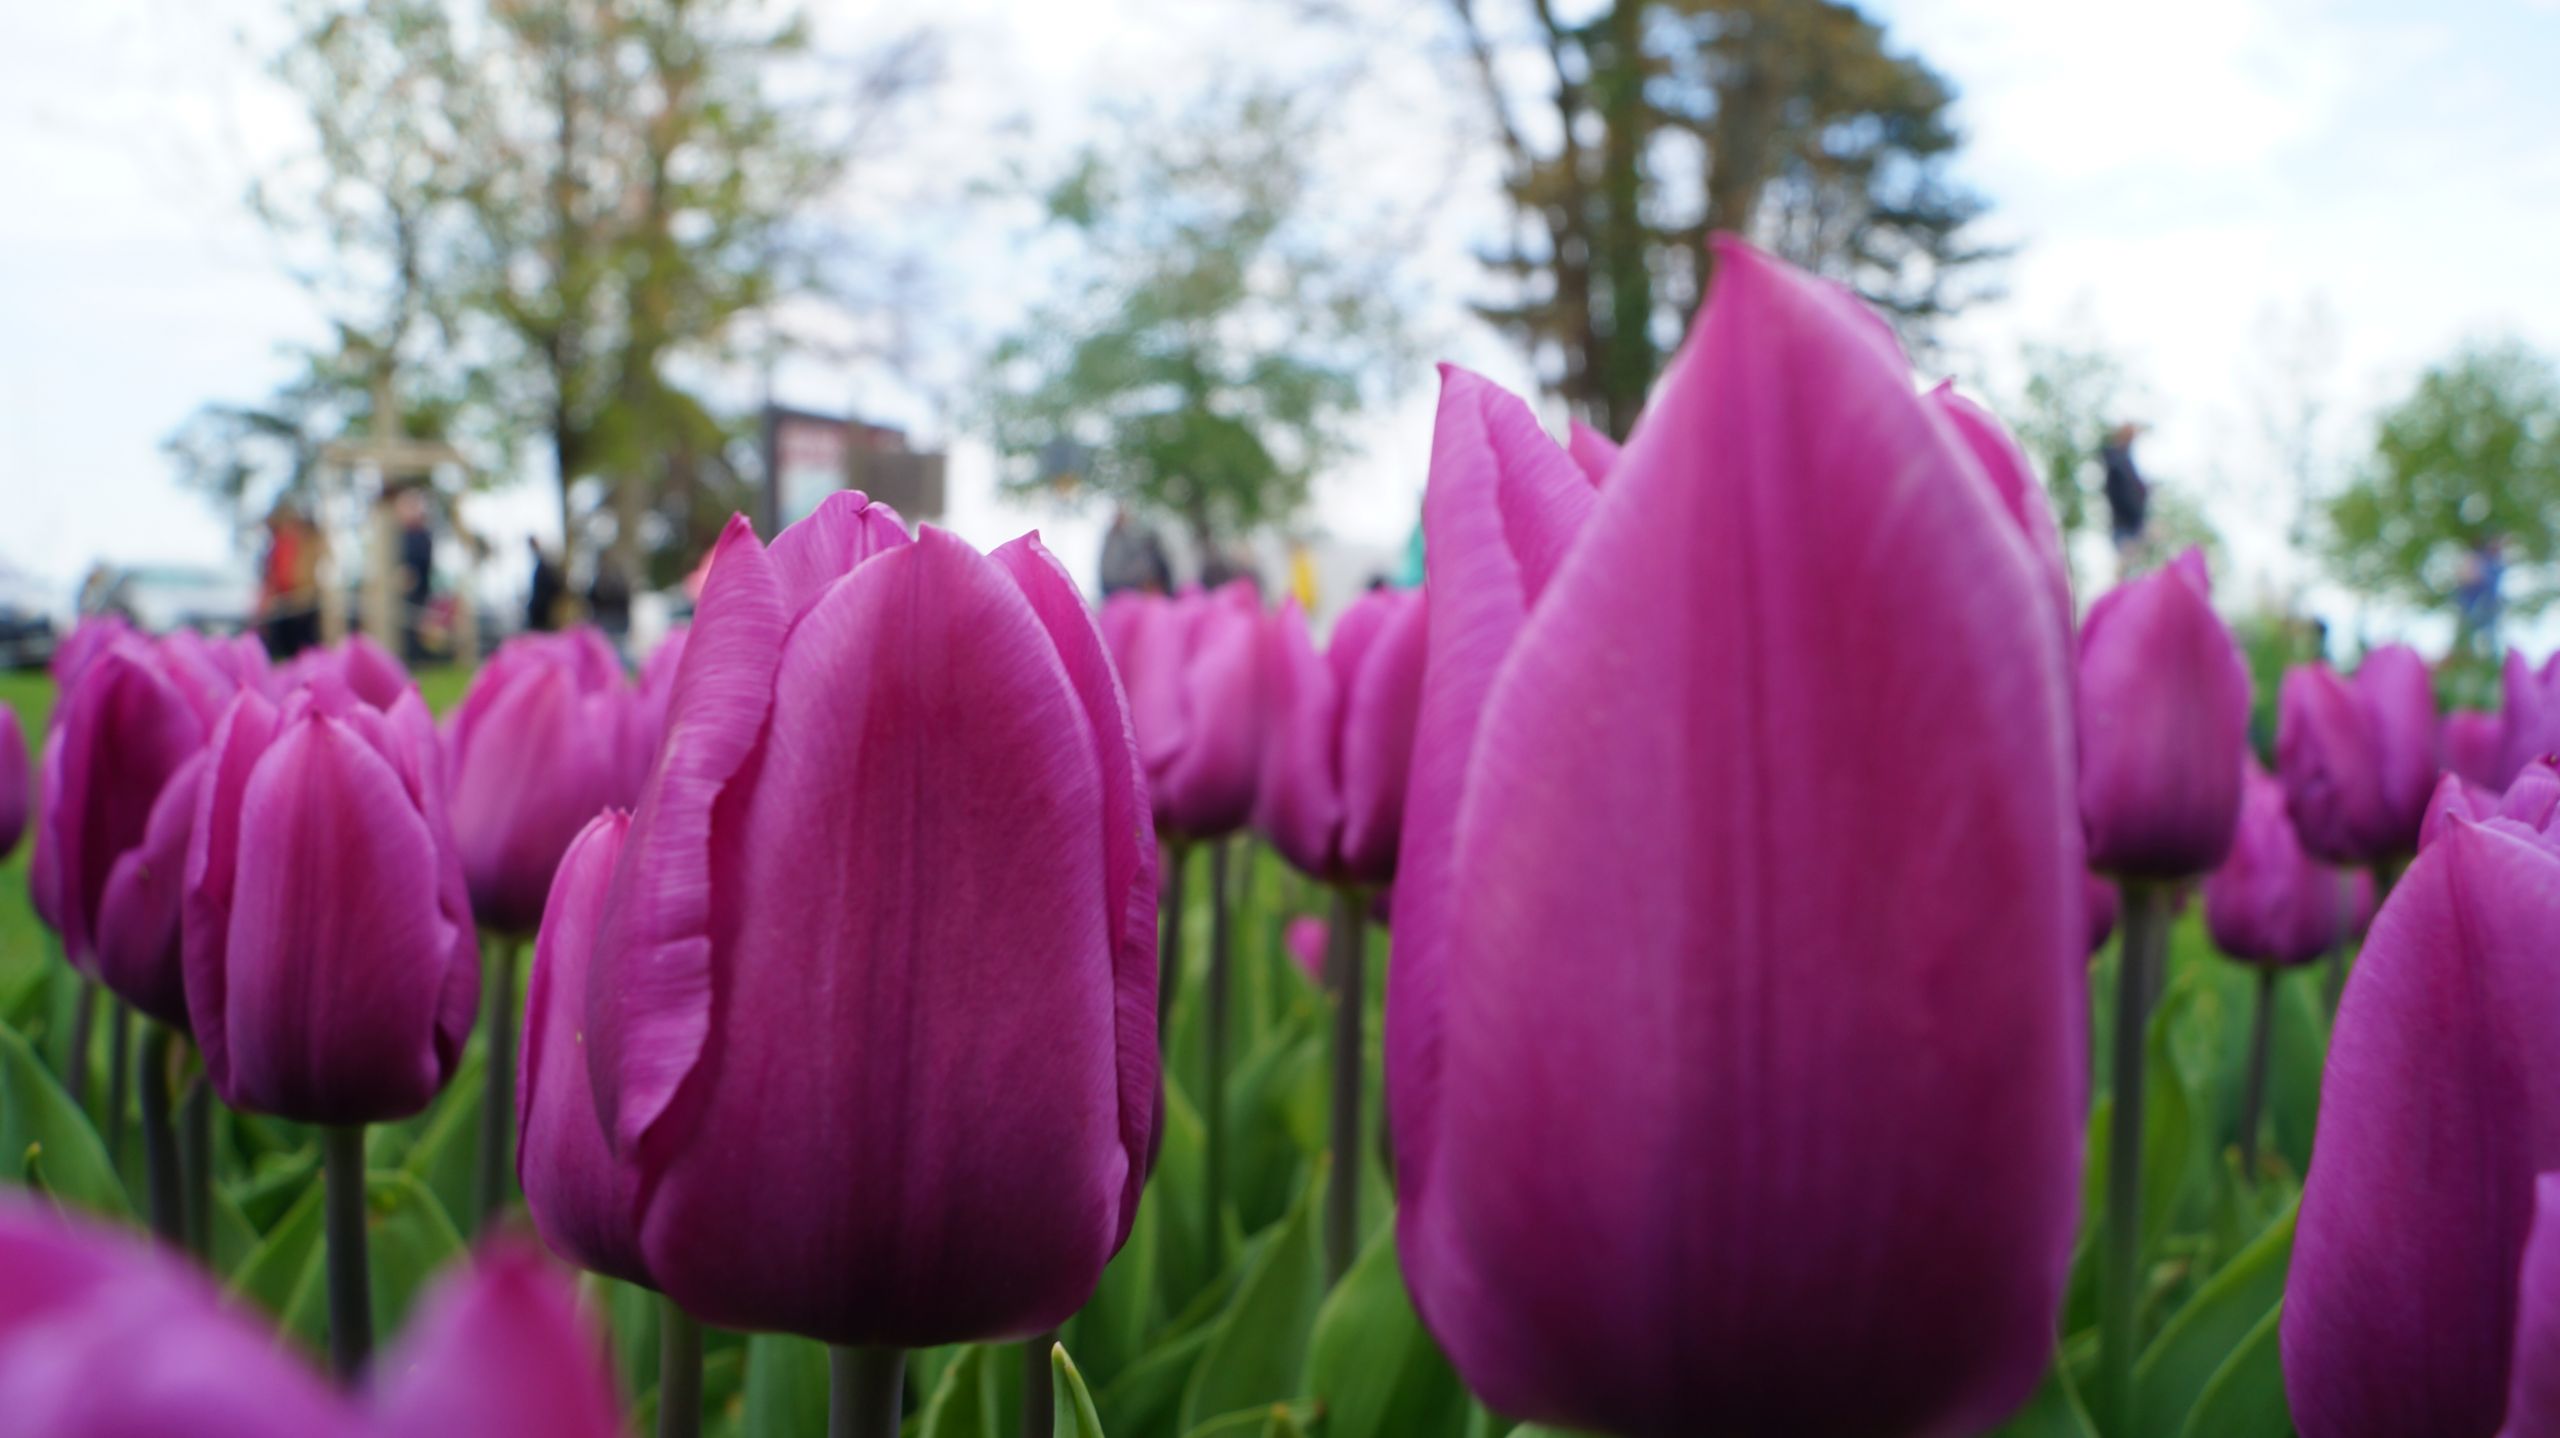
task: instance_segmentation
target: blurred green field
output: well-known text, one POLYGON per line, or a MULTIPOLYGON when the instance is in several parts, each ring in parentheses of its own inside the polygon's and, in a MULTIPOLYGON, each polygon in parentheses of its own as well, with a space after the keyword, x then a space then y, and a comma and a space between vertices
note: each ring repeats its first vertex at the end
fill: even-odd
MULTIPOLYGON (((30 833, 0 865, 0 993, 12 992, 23 972, 52 952, 53 939, 36 919, 28 894, 27 867, 32 846, 30 833)), ((50 676, 40 671, 0 672, 0 702, 15 713, 30 750, 31 769, 55 703, 55 686, 50 676)), ((455 666, 422 670, 418 677, 422 695, 440 715, 454 705, 468 684, 472 671, 455 666)))

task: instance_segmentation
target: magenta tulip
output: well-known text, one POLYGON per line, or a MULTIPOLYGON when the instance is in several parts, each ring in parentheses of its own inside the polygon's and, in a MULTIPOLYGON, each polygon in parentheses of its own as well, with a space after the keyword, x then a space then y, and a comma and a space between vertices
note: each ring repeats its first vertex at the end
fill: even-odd
POLYGON ((1577 418, 1569 421, 1567 451, 1569 456, 1594 486, 1601 484, 1616 466, 1621 456, 1621 447, 1616 441, 1577 418))
POLYGON ((637 1169, 613 1156, 599 1116, 585 1035, 589 967, 596 939, 595 925, 630 825, 629 814, 618 809, 598 816, 571 842, 550 891, 529 979, 516 1096, 518 1178, 538 1232, 554 1252, 583 1268, 652 1287, 633 1222, 638 1208, 637 1169))
POLYGON ((1977 1432, 2023 1403, 2047 1365, 2076 1223, 2086 1079, 2081 868, 2073 809, 2070 669, 2048 579, 1994 483, 1853 297, 1723 238, 1711 302, 1605 486, 1594 491, 1515 402, 1455 372, 1445 384, 1425 515, 1431 561, 1431 630, 1390 996, 1389 1062, 1403 1270, 1423 1318, 1488 1407, 1524 1419, 1623 1434, 1977 1432))
POLYGON ((2560 1433, 2560 1173, 2544 1173, 2536 1180, 2534 1214, 2519 1273, 2516 1335, 2502 1438, 2541 1438, 2560 1433))
POLYGON ((1331 930, 1323 918, 1310 914, 1302 914, 1290 920, 1284 931, 1284 944, 1289 955, 1310 982, 1319 985, 1325 984, 1331 930))
POLYGON ((2430 676, 2424 660, 2406 646, 2385 646, 2369 654, 2350 682, 2322 665, 2299 665, 2286 675, 2280 694, 2277 756, 2291 817, 2309 853, 2332 864, 2359 865, 2383 862, 2412 853, 2439 768, 2436 718, 2430 676))
POLYGON ((663 734, 667 712, 689 634, 689 626, 679 625, 671 629, 650 653, 641 668, 639 683, 642 723, 644 778, 648 755, 653 755, 658 738, 663 734))
POLYGON ((2340 944, 2348 918, 2342 876, 2306 850, 2286 809, 2286 789, 2251 759, 2246 764, 2242 809, 2231 853, 2203 885, 2207 925, 2216 945, 2232 958, 2263 965, 2292 965, 2313 962, 2340 944))
POLYGON ((601 1336, 580 1313, 571 1286, 527 1249, 501 1242, 479 1255, 468 1270, 442 1281, 423 1299, 400 1344, 385 1356, 370 1397, 381 1438, 619 1438, 625 1433, 601 1336))
POLYGON ((406 1117, 425 1107, 451 1076, 472 1022, 480 978, 471 912, 447 814, 442 759, 426 709, 414 690, 404 690, 388 710, 375 709, 324 672, 277 703, 252 690, 242 692, 223 715, 210 743, 183 875, 184 993, 214 1090, 232 1107, 310 1122, 348 1125, 406 1117))
POLYGON ((2229 850, 2237 824, 2249 702, 2248 673, 2229 631, 2212 609, 2202 552, 2190 550, 2156 573, 2122 584, 2095 602, 2082 628, 2079 664, 2079 796, 2091 867, 2120 878, 2177 880, 2218 867, 2229 850))
POLYGON ((1239 579, 1206 594, 1194 590, 1172 598, 1146 595, 1116 596, 1103 625, 1122 679, 1158 825, 1190 840, 1220 838, 1244 826, 1254 813, 1263 754, 1266 713, 1263 623, 1258 593, 1250 582, 1239 579))
POLYGON ((307 650, 277 669, 272 689, 278 696, 327 676, 335 679, 367 704, 378 709, 388 709, 403 692, 413 692, 416 685, 398 659, 365 634, 354 633, 335 646, 307 650))
POLYGON ((2497 713, 2459 710, 2445 713, 2439 732, 2439 745, 2445 769, 2475 785, 2496 789, 2503 775, 2503 748, 2505 739, 2501 717, 2497 713))
POLYGON ((38 909, 59 930, 71 961, 144 1012, 183 1030, 189 1022, 179 955, 179 888, 204 766, 199 756, 224 707, 244 684, 254 689, 264 682, 264 657, 253 641, 216 642, 183 632, 157 640, 112 631, 87 651, 62 699, 44 756, 38 863, 31 878, 38 909))
POLYGON ((2051 594, 2052 603, 2062 625, 2068 650, 2073 605, 2068 567, 2061 535, 2033 466, 2005 427, 1986 409, 1957 391, 1946 381, 1925 396, 1960 434, 2011 516, 2051 594))
POLYGON ((552 877, 570 840, 600 809, 635 802, 654 741, 641 693, 626 681, 619 659, 601 631, 587 627, 563 633, 526 635, 506 642, 474 678, 447 728, 452 820, 476 919, 486 929, 509 935, 530 934, 539 922, 552 877))
POLYGON ((1266 639, 1266 689, 1272 703, 1254 824, 1303 873, 1325 881, 1380 885, 1393 879, 1421 685, 1427 609, 1421 591, 1380 589, 1366 593, 1341 616, 1325 656, 1317 657, 1294 598, 1272 615, 1266 639))
POLYGON ((2540 667, 2531 666, 2519 653, 2508 651, 2502 675, 2503 701, 2500 713, 2501 743, 2499 766, 2488 787, 2501 788, 2536 759, 2560 756, 2560 653, 2548 657, 2540 667))
MULTIPOLYGON (((639 1257, 666 1294, 707 1323, 808 1334, 840 1345, 909 1346, 1018 1337, 1056 1325, 1082 1305, 1133 1220, 1156 1107, 1154 849, 1130 722, 1094 623, 1063 569, 1029 536, 987 556, 930 527, 910 544, 842 494, 764 549, 741 518, 720 539, 678 677, 666 739, 600 898, 573 874, 550 918, 568 944, 592 932, 584 1037, 608 1149, 637 1170, 639 1257)), ((535 1053, 537 1102, 563 1068, 535 1053)), ((536 1031, 556 1035, 556 990, 536 1031)))
POLYGON ((2486 818, 2462 813, 2458 790, 2379 914, 2346 987, 2330 1048, 2282 1320, 2281 1349, 2294 1421, 2306 1438, 2426 1434, 2434 1438, 2484 1438, 2499 1431, 2513 1373, 2523 1263, 2539 1175, 2560 1168, 2560 985, 2552 982, 2551 935, 2560 932, 2560 837, 2544 785, 2519 783, 2486 818))
POLYGON ((25 832, 31 800, 30 759, 25 739, 14 710, 0 706, 0 860, 13 851, 25 832))

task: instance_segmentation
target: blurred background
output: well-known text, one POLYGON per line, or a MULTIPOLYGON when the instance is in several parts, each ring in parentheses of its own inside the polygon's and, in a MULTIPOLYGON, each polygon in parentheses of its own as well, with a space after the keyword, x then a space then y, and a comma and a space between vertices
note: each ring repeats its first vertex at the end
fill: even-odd
POLYGON ((2556 0, 2161 0, 2143 7, 2022 0, 949 0, 929 7, 645 0, 92 0, 10 9, 0 45, 0 664, 36 665, 78 612, 262 630, 279 650, 362 625, 424 662, 469 661, 518 628, 595 616, 637 656, 689 610, 689 577, 732 510, 770 532, 848 483, 987 545, 1036 525, 1089 590, 1251 574, 1329 614, 1367 584, 1412 582, 1438 359, 1465 365, 1620 436, 1709 285, 1704 235, 1727 228, 1856 288, 1892 315, 1925 378, 1950 377, 2004 416, 2051 484, 2083 597, 2190 542, 2204 544, 2270 704, 2283 662, 2403 638, 2446 656, 2448 699, 2486 699, 2503 646, 2550 649, 2560 502, 2560 99, 2556 0))

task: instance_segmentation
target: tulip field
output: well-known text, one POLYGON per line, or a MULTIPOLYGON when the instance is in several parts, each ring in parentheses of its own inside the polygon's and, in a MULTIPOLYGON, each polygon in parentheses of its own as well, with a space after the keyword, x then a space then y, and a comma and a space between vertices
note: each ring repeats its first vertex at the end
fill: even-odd
POLYGON ((1091 601, 1033 535, 986 552, 845 490, 777 536, 735 518, 712 549, 692 625, 632 667, 594 630, 518 637, 473 673, 411 675, 366 639, 275 660, 255 640, 84 625, 44 677, 0 690, 0 1434, 805 1435, 839 1438, 1534 1438, 1543 1435, 2471 1438, 2560 1432, 2560 667, 2511 658, 2496 713, 2440 713, 2429 662, 2400 645, 2284 676, 2271 751, 2250 748, 2251 682, 2196 552, 2075 597, 2042 489, 1999 419, 1949 386, 1922 387, 1878 317, 1844 291, 1724 239, 1709 305, 1623 446, 1577 424, 1555 439, 1517 395, 1444 368, 1425 502, 1426 583, 1362 595, 1322 632, 1251 585, 1091 601))

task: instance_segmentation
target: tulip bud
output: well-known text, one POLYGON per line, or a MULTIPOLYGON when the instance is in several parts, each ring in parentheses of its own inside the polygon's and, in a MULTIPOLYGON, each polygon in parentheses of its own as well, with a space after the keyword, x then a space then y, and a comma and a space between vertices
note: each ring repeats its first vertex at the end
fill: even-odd
POLYGON ((1328 952, 1331 942, 1329 924, 1321 917, 1309 913, 1292 918, 1284 930, 1284 942, 1288 953, 1311 983, 1321 986, 1327 982, 1328 952))
POLYGON ((1143 595, 1116 596, 1104 631, 1111 636, 1159 826, 1191 838, 1217 838, 1241 828, 1254 813, 1263 758, 1266 674, 1260 599, 1251 582, 1239 579, 1206 594, 1194 590, 1173 598, 1143 595))
POLYGON ((2500 720, 2502 740, 2499 767, 2488 787, 2502 788, 2534 760, 2560 756, 2560 654, 2552 655, 2537 669, 2512 650, 2507 654, 2502 675, 2503 699, 2500 720))
POLYGON ((414 692, 415 684, 398 659, 365 634, 356 632, 334 647, 307 649, 277 670, 271 688, 278 696, 297 688, 335 681, 371 707, 387 710, 403 692, 414 692))
POLYGON ((2251 758, 2246 763, 2242 808, 2231 853, 2204 883, 2207 925, 2218 948, 2235 959, 2269 965, 2311 963, 2338 945, 2350 916, 2343 908, 2347 895, 2338 872, 2319 862, 2301 843, 2286 809, 2285 789, 2251 758))
POLYGON ((381 1365, 370 1401, 381 1438, 432 1438, 468 1434, 480 1438, 618 1438, 625 1432, 600 1336, 579 1312, 572 1288, 525 1247, 503 1241, 488 1246, 468 1267, 442 1280, 422 1301, 401 1341, 381 1365))
POLYGON ((2482 1438, 2499 1431, 2518 1337, 2519 1279, 2539 1176, 2560 1163, 2560 986, 2551 981, 2550 940, 2560 929, 2560 840, 2549 806, 2512 791, 2490 818, 2447 813, 2385 902, 2346 986, 2329 1052, 2280 1329, 2283 1363, 2294 1422, 2307 1438, 2422 1434, 2482 1438))
POLYGON ((2072 804, 2070 671, 2043 574, 1989 478, 1850 296, 1724 238, 1708 308, 1597 498, 1516 408, 1453 374, 1444 392, 1425 520, 1432 566, 1429 646, 1388 1015, 1400 1254, 1417 1310, 1488 1407, 1529 1421, 1616 1432, 1982 1432, 2022 1403, 2047 1365, 2077 1218, 2086 1059, 2081 875, 2072 804))
POLYGON ((2439 744, 2445 769, 2470 783, 2494 790, 2502 783, 2504 734, 2500 717, 2497 713, 2459 710, 2445 713, 2439 733, 2439 744))
POLYGON ((2420 823, 2438 772, 2436 723, 2431 683, 2424 660, 2406 646, 2386 646, 2371 653, 2350 682, 2321 665, 2298 666, 2286 675, 2280 695, 2277 755, 2292 818, 2309 853, 2336 865, 2370 864, 2414 852, 2420 823))
POLYGON ((185 987, 189 1013, 215 1090, 231 1107, 314 1123, 355 1124, 406 1117, 423 1109, 450 1078, 471 1026, 479 983, 475 933, 447 812, 445 778, 431 722, 415 690, 404 690, 387 711, 373 708, 324 674, 278 703, 244 690, 224 714, 210 743, 187 856, 182 901, 185 987))
POLYGON ((2096 601, 2083 625, 2079 661, 2079 799, 2091 868, 2120 877, 2175 880, 2218 867, 2231 846, 2238 816, 2249 699, 2247 671, 2230 633, 2212 609, 2203 555, 2192 549, 2155 573, 2124 583, 2096 601))
POLYGON ((640 694, 626 682, 619 659, 601 632, 588 627, 558 634, 531 634, 508 641, 475 676, 448 726, 453 822, 474 913, 482 927, 505 934, 529 934, 539 922, 552 877, 571 838, 602 808, 634 802, 649 759, 647 721, 640 694))
POLYGON ((0 705, 0 859, 5 859, 15 848, 25 831, 29 812, 31 780, 29 754, 15 711, 0 705))
POLYGON ((1380 589, 1366 593, 1341 616, 1325 658, 1317 658, 1294 599, 1273 614, 1266 637, 1266 688, 1272 702, 1254 823, 1294 866, 1320 880, 1382 884, 1393 878, 1421 681, 1426 609, 1421 592, 1380 589))
MULTIPOLYGON (((711 1325, 791 1331, 843 1345, 920 1346, 1023 1336, 1056 1325, 1082 1305, 1133 1219, 1156 1107, 1154 861, 1136 745, 1094 623, 1063 570, 1029 537, 986 557, 930 527, 910 544, 850 521, 864 501, 844 494, 763 549, 742 519, 723 535, 703 591, 658 761, 626 833, 594 925, 584 1038, 610 1150, 637 1169, 639 1256, 668 1296, 711 1325), (868 542, 821 547, 833 569, 786 559, 813 523, 868 542)), ((560 1064, 534 1053, 538 1103, 560 1064)))

